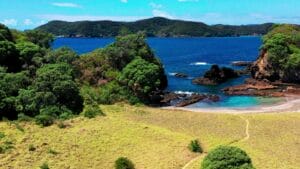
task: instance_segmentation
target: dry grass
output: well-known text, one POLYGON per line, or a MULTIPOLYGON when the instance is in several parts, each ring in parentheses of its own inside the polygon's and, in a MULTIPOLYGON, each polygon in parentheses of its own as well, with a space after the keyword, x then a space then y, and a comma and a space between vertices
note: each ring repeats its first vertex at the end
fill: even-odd
MULTIPOLYGON (((70 126, 64 129, 60 129, 55 125, 45 128, 41 128, 31 123, 23 123, 19 124, 24 128, 24 133, 17 129, 15 125, 11 125, 6 122, 0 122, 0 131, 5 133, 6 137, 0 140, 0 144, 5 140, 13 141, 15 148, 9 151, 4 154, 0 154, 0 168, 23 169, 28 169, 37 168, 43 163, 47 161, 51 169, 63 169, 67 168, 74 169, 108 169, 113 168, 114 162, 119 156, 125 156, 132 160, 138 169, 142 168, 157 169, 180 168, 198 155, 191 153, 186 148, 191 139, 199 139, 206 152, 217 146, 223 144, 227 144, 242 139, 245 135, 245 121, 237 115, 219 114, 212 114, 178 111, 164 110, 145 107, 134 107, 126 105, 101 106, 107 116, 93 119, 87 119, 80 117, 67 122, 70 126), (30 143, 36 147, 35 151, 28 151, 30 143), (48 152, 51 149, 58 153, 56 155, 48 152)), ((244 142, 237 142, 233 144, 245 150, 251 157, 256 168, 261 169, 300 169, 300 114, 255 114, 251 115, 241 115, 250 121, 249 132, 250 138, 244 142)), ((203 156, 189 166, 188 168, 199 168, 203 156)))

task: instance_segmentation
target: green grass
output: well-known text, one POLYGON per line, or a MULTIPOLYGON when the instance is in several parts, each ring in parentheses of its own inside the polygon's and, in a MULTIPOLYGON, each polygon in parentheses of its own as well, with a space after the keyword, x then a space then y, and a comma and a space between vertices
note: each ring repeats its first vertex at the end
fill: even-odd
MULTIPOLYGON (((126 157, 133 161, 137 168, 153 168, 174 169, 181 168, 191 160, 198 156, 198 154, 190 152, 187 147, 191 140, 198 139, 205 153, 218 145, 227 144, 239 140, 245 137, 245 121, 237 115, 200 113, 181 111, 164 110, 145 107, 136 107, 118 104, 120 105, 100 106, 106 116, 100 116, 93 119, 89 119, 81 117, 64 122, 69 127, 61 129, 56 125, 44 128, 29 122, 23 122, 19 124, 24 130, 24 132, 20 132, 15 125, 11 125, 7 122, 0 122, 0 131, 6 136, 0 140, 0 145, 5 139, 13 140, 14 146, 12 150, 0 155, 0 168, 11 168, 26 169, 39 168, 45 161, 52 169, 68 168, 77 169, 88 168, 92 169, 105 168, 109 169, 113 168, 115 160, 120 157, 126 157), (28 152, 28 145, 33 144, 37 150, 28 152), (49 153, 49 150, 55 150, 56 155, 49 153)), ((257 169, 296 169, 300 168, 300 120, 300 114, 292 113, 287 114, 261 114, 241 115, 250 121, 249 130, 250 138, 244 142, 236 142, 232 144, 245 150, 252 158, 254 165, 257 169)), ((188 168, 199 168, 200 164, 203 159, 204 155, 193 162, 188 168)))

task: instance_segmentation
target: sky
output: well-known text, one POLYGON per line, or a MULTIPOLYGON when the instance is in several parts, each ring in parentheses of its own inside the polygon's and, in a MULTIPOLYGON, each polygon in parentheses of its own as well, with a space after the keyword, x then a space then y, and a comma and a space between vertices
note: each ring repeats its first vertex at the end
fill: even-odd
POLYGON ((80 20, 102 20, 125 21, 133 21, 158 16, 173 19, 189 20, 203 22, 207 24, 228 24, 232 25, 253 24, 257 24, 269 22, 280 23, 287 23, 300 24, 300 0, 0 0, 0 23, 4 24, 11 28, 22 30, 27 29, 31 29, 48 22, 52 20, 79 21, 80 20))

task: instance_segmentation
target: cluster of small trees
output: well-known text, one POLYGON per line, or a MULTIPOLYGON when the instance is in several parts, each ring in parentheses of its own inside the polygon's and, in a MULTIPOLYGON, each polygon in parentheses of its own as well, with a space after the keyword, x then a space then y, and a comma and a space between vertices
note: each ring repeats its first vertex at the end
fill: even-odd
POLYGON ((20 116, 25 116, 34 117, 39 124, 45 125, 49 125, 53 123, 54 119, 61 118, 67 118, 75 114, 79 114, 82 110, 83 106, 83 100, 80 94, 80 90, 79 85, 75 82, 76 76, 76 72, 71 62, 79 57, 69 49, 64 48, 53 51, 49 49, 51 43, 53 39, 52 35, 41 31, 30 31, 20 32, 15 30, 11 31, 1 24, 0 29, 0 114, 0 118, 16 119, 20 116))
POLYGON ((95 86, 104 90, 98 91, 98 95, 92 97, 88 94, 95 93, 87 90, 95 90, 91 88, 85 88, 85 97, 96 99, 97 102, 107 104, 125 100, 131 103, 136 103, 140 102, 147 103, 149 102, 149 96, 152 92, 160 89, 164 89, 167 85, 167 79, 162 65, 160 62, 154 55, 150 48, 145 41, 145 36, 142 32, 137 34, 130 34, 126 36, 118 36, 115 42, 105 48, 96 50, 88 54, 81 56, 75 63, 75 64, 80 72, 79 80, 84 84, 95 86))
POLYGON ((44 125, 51 125, 55 119, 67 119, 82 112, 84 103, 86 104, 88 109, 83 113, 88 117, 93 117, 97 114, 103 114, 97 105, 98 103, 109 104, 121 101, 127 101, 130 103, 148 103, 150 94, 154 91, 167 87, 167 81, 162 64, 157 59, 145 41, 145 35, 142 33, 125 35, 117 37, 115 42, 105 48, 96 50, 92 52, 79 57, 75 52, 70 49, 65 47, 54 50, 49 48, 53 39, 52 35, 41 31, 35 30, 22 32, 14 30, 10 30, 3 25, 0 25, 0 118, 17 119, 18 116, 25 117, 27 116, 36 118, 37 123, 44 125))

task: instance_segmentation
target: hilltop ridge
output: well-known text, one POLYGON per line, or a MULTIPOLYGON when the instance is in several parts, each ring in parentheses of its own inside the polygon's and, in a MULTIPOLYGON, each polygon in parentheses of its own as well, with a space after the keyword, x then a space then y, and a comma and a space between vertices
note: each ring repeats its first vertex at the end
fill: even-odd
POLYGON ((155 17, 153 18, 145 19, 132 22, 121 22, 104 20, 102 21, 78 21, 74 22, 60 21, 51 21, 46 24, 40 26, 35 29, 46 31, 53 34, 57 36, 72 37, 113 37, 117 36, 120 32, 124 31, 128 31, 134 33, 141 31, 144 31, 148 37, 210 37, 239 36, 260 35, 264 35, 271 29, 274 24, 272 23, 259 24, 234 26, 235 25, 208 25, 204 23, 200 22, 179 20, 174 20, 161 17, 155 17))

